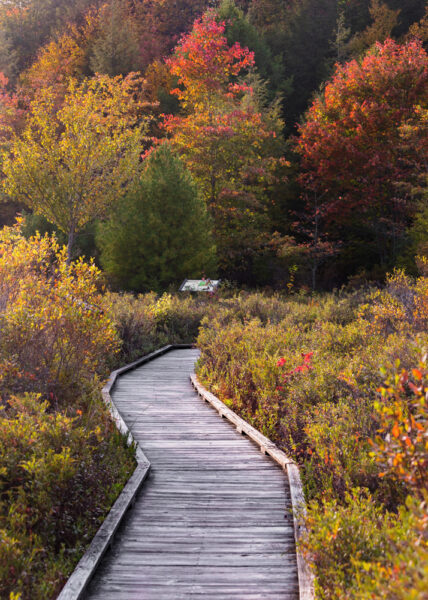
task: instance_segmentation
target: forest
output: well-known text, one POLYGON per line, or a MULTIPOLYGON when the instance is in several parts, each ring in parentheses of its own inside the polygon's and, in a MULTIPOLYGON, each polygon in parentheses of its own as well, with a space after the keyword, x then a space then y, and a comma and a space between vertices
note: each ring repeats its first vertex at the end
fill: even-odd
POLYGON ((195 343, 201 352, 196 371, 203 384, 300 464, 307 505, 307 536, 301 547, 315 575, 316 598, 327 600, 423 600, 427 594, 428 340, 428 10, 423 0, 0 0, 0 597, 9 600, 42 600, 55 598, 136 465, 133 451, 114 427, 99 392, 110 371, 168 343, 195 343), (223 283, 217 293, 197 296, 177 291, 184 278, 217 278, 223 283))
POLYGON ((116 289, 146 292, 176 286, 184 277, 217 275, 236 284, 284 289, 291 280, 309 290, 327 290, 352 282, 380 282, 397 265, 416 275, 415 256, 426 254, 426 54, 427 18, 423 0, 325 0, 222 2, 217 7, 203 1, 182 0, 174 5, 159 1, 112 2, 33 0, 1 3, 0 54, 2 145, 2 195, 0 224, 12 224, 17 211, 24 216, 24 234, 50 231, 69 246, 69 257, 93 256, 116 289))

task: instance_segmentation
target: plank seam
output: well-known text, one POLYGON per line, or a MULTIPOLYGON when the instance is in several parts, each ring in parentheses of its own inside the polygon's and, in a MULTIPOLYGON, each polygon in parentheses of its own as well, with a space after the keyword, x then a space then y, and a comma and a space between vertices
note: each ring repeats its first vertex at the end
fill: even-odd
POLYGON ((114 537, 127 511, 134 505, 137 494, 150 473, 150 462, 134 438, 126 423, 120 414, 111 397, 111 392, 117 380, 121 375, 157 358, 171 350, 189 348, 194 347, 189 344, 175 344, 165 346, 147 355, 112 372, 106 384, 102 390, 102 397, 118 430, 127 438, 127 445, 135 445, 137 465, 111 509, 95 535, 91 543, 65 584, 56 600, 81 600, 101 560, 108 549, 112 545, 114 537))
POLYGON ((230 421, 236 428, 239 433, 244 434, 259 446, 262 453, 267 455, 282 467, 287 473, 290 489, 296 547, 296 552, 299 588, 299 600, 314 600, 314 581, 313 574, 308 563, 299 549, 299 542, 306 530, 304 520, 306 513, 306 504, 298 465, 270 440, 233 411, 200 383, 195 373, 190 376, 192 385, 200 397, 211 405, 221 417, 230 421))

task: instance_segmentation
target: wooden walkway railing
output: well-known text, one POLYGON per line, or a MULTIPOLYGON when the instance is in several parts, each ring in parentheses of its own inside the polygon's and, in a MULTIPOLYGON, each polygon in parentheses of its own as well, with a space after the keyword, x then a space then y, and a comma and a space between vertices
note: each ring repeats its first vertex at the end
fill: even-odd
POLYGON ((85 595, 90 600, 294 600, 311 597, 299 586, 290 489, 287 474, 248 439, 224 420, 193 391, 189 378, 199 351, 190 349, 172 351, 121 376, 110 393, 115 405, 151 464, 151 472, 117 533, 114 545, 101 561, 85 595))

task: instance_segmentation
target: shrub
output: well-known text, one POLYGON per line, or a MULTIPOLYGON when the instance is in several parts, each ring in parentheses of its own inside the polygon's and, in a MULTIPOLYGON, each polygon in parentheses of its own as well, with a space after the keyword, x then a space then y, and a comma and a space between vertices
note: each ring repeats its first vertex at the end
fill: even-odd
POLYGON ((114 366, 129 363, 163 345, 165 345, 165 340, 159 338, 156 333, 156 323, 150 307, 156 300, 155 293, 135 296, 129 293, 117 294, 119 293, 108 293, 105 297, 105 304, 114 325, 121 341, 120 353, 114 357, 114 366))
POLYGON ((195 298, 184 294, 179 297, 166 293, 159 297, 152 293, 135 296, 129 293, 110 293, 105 296, 105 303, 109 314, 114 324, 122 343, 120 353, 115 359, 115 363, 123 364, 128 363, 167 344, 192 344, 196 339, 202 318, 211 310, 212 301, 209 295, 195 298))
POLYGON ((421 277, 414 283, 402 270, 397 270, 392 274, 387 276, 387 280, 385 288, 372 294, 368 304, 362 306, 360 311, 361 319, 360 323, 365 326, 364 331, 369 332, 374 330, 386 337, 392 333, 397 332, 404 336, 412 337, 415 333, 428 331, 428 277, 421 277))
POLYGON ((69 266, 66 261, 66 251, 58 245, 54 238, 37 235, 27 240, 20 235, 18 227, 3 229, 0 233, 0 363, 2 370, 0 377, 0 392, 4 397, 9 393, 36 392, 53 401, 57 399, 64 402, 79 395, 84 388, 90 385, 96 373, 105 376, 110 356, 118 349, 118 338, 110 320, 103 309, 99 288, 101 283, 100 272, 93 264, 79 260, 69 266))
POLYGON ((211 303, 210 296, 195 297, 185 296, 180 297, 165 293, 151 305, 151 311, 155 319, 157 330, 160 335, 164 335, 168 339, 168 343, 193 343, 197 337, 201 321, 205 314, 210 311, 211 303))
POLYGON ((0 231, 0 405, 0 548, 0 597, 16 600, 44 600, 55 597, 94 534, 104 516, 134 468, 133 449, 128 447, 111 422, 98 391, 99 378, 105 375, 119 344, 115 329, 102 303, 100 271, 93 265, 80 261, 66 265, 66 250, 60 247, 53 237, 37 235, 27 240, 21 236, 18 226, 0 231))
POLYGON ((298 461, 309 506, 307 525, 310 530, 304 548, 314 567, 319 599, 357 600, 420 598, 428 569, 428 550, 425 536, 428 493, 426 488, 427 452, 427 385, 426 357, 421 360, 420 348, 428 347, 426 320, 428 277, 421 277, 415 282, 398 270, 389 277, 385 288, 349 295, 345 293, 288 299, 241 296, 221 301, 215 317, 211 315, 203 320, 198 340, 201 355, 198 365, 198 376, 214 393, 298 461), (395 365, 382 370, 382 365, 395 365))
POLYGON ((389 474, 401 481, 414 493, 422 499, 428 496, 428 408, 427 404, 428 396, 428 379, 427 354, 421 357, 418 367, 413 369, 411 373, 404 369, 399 372, 399 361, 397 361, 395 370, 386 381, 384 386, 380 388, 381 398, 375 405, 380 417, 380 423, 379 434, 373 444, 375 458, 385 469, 381 476, 389 474))
POLYGON ((409 498, 406 506, 401 506, 397 514, 385 512, 369 494, 357 489, 347 492, 345 505, 334 500, 313 501, 309 504, 307 522, 309 533, 301 548, 316 570, 316 596, 321 600, 378 600, 419 600, 425 597, 428 568, 428 547, 426 535, 426 506, 409 498))
POLYGON ((211 316, 203 321, 198 341, 201 352, 198 370, 201 379, 225 401, 304 465, 306 491, 311 496, 321 488, 330 490, 343 499, 346 489, 358 486, 366 487, 388 504, 394 505, 402 496, 402 487, 388 480, 381 482, 377 476, 381 469, 372 458, 369 442, 380 426, 380 416, 375 409, 377 390, 383 382, 380 365, 400 359, 404 368, 410 368, 417 360, 417 352, 408 341, 418 335, 424 340, 420 319, 414 318, 415 308, 425 300, 424 277, 415 282, 398 273, 390 277, 385 290, 359 294, 290 299, 244 296, 222 301, 215 317, 211 316), (396 324, 392 326, 391 298, 399 299, 403 307, 396 324), (303 354, 311 353, 310 369, 299 369, 303 354), (333 311, 336 303, 340 308, 338 312, 333 311))
POLYGON ((24 600, 43 600, 55 596, 98 527, 106 511, 133 469, 132 453, 114 429, 98 402, 96 415, 93 410, 89 419, 97 425, 88 424, 89 416, 78 409, 73 417, 50 411, 48 404, 35 395, 26 395, 22 397, 10 397, 7 408, 2 407, 0 414, 0 532, 2 539, 0 569, 0 597, 8 597, 12 591, 24 600))

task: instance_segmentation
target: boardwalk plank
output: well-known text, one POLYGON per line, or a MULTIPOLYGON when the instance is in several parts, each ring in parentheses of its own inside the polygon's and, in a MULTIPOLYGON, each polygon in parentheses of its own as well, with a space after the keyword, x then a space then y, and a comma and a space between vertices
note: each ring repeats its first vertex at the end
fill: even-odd
POLYGON ((197 350, 175 350, 122 376, 112 391, 114 402, 152 464, 152 473, 119 531, 113 548, 104 558, 87 593, 88 600, 263 600, 297 600, 299 596, 291 504, 288 483, 284 473, 249 440, 220 418, 215 411, 200 399, 192 389, 189 380, 197 354, 197 350))

